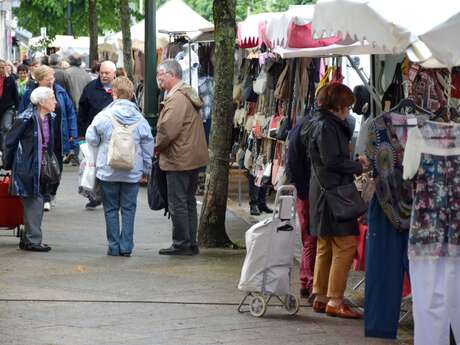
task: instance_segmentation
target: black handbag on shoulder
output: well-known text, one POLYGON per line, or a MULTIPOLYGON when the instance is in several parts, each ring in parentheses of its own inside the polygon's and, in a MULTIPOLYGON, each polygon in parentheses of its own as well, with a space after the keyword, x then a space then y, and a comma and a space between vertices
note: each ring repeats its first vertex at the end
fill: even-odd
POLYGON ((51 154, 47 149, 43 153, 41 165, 40 182, 43 184, 56 184, 60 182, 61 173, 59 164, 55 154, 52 152, 51 154))
POLYGON ((319 184, 322 194, 325 198, 330 211, 337 222, 342 222, 355 220, 367 211, 367 205, 360 195, 354 183, 350 183, 345 185, 341 185, 330 189, 325 189, 320 181, 314 165, 313 165, 313 173, 319 184))

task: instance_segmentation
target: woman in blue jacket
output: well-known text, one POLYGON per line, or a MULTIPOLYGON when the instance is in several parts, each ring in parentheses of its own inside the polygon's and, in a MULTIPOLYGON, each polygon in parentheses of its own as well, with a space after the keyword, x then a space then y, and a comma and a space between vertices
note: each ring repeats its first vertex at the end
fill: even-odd
MULTIPOLYGON (((55 112, 56 116, 56 125, 53 129, 55 138, 54 152, 57 158, 62 172, 62 158, 72 150, 77 148, 77 119, 73 104, 65 89, 58 84, 54 82, 54 70, 46 65, 42 65, 36 69, 33 74, 37 84, 33 87, 28 89, 25 93, 19 108, 19 112, 23 112, 30 104, 30 96, 33 90, 39 86, 53 88, 57 103, 55 112)), ((58 184, 50 185, 48 191, 44 191, 44 207, 45 211, 49 211, 51 207, 55 205, 55 198, 59 183, 58 184)))
POLYGON ((32 105, 17 116, 6 138, 6 152, 4 166, 6 170, 12 170, 11 194, 21 197, 24 211, 25 235, 21 239, 19 247, 24 250, 47 252, 52 248, 42 243, 42 235, 41 226, 43 215, 43 191, 47 186, 40 182, 42 160, 45 150, 52 154, 54 150, 54 136, 52 128, 55 124, 55 112, 56 100, 52 89, 45 87, 38 87, 30 95, 32 105))
POLYGON ((135 214, 140 180, 150 173, 154 146, 150 126, 139 110, 135 103, 129 101, 133 98, 134 88, 132 83, 127 77, 118 77, 113 82, 112 88, 114 101, 98 114, 93 120, 86 133, 86 141, 90 145, 98 148, 96 164, 96 176, 101 186, 103 199, 108 247, 107 255, 129 257, 134 247, 133 238, 135 214), (132 167, 123 169, 110 163, 109 146, 115 126, 121 126, 131 129, 132 141, 135 147, 132 167))

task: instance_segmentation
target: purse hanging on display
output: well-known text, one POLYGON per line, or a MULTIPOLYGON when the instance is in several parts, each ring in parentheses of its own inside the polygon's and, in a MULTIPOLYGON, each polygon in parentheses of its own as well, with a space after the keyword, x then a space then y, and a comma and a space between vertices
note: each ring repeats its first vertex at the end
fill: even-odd
POLYGON ((382 108, 385 112, 389 110, 398 104, 401 100, 405 98, 404 95, 403 80, 401 68, 401 63, 397 63, 392 81, 384 93, 382 100, 382 108))

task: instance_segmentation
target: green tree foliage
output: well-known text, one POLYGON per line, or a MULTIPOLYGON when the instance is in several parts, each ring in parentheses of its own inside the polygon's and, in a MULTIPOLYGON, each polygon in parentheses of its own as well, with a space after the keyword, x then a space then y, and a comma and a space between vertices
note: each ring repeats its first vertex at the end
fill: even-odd
MULTIPOLYGON (((70 1, 72 6, 72 14, 71 19, 74 36, 88 36, 88 0, 26 0, 21 0, 19 8, 15 9, 15 13, 18 18, 19 25, 30 31, 34 35, 40 35, 40 27, 46 27, 48 36, 53 37, 59 34, 64 34, 67 26, 67 20, 66 13, 68 1, 70 1)), ((237 21, 244 20, 248 14, 252 14, 265 12, 284 11, 292 4, 303 4, 316 2, 316 0, 237 0, 236 9, 236 17, 237 21)), ((98 26, 99 34, 103 34, 109 31, 121 31, 120 23, 119 0, 97 0, 98 26)), ((212 0, 183 0, 190 6, 201 15, 212 22, 212 0)), ((157 8, 169 0, 156 0, 157 8)), ((138 5, 138 0, 130 0, 134 4, 138 5)), ((140 18, 139 13, 134 13, 138 20, 140 18)))
MULTIPOLYGON (((48 36, 52 37, 65 33, 67 25, 67 18, 66 13, 68 0, 21 0, 19 8, 15 9, 15 14, 18 18, 18 25, 28 30, 34 35, 40 35, 40 27, 46 27, 48 36)), ((120 31, 120 23, 119 0, 97 0, 98 27, 99 35, 109 31, 120 31)), ((88 0, 70 0, 72 7, 72 12, 71 19, 74 36, 88 36, 88 0)), ((134 14, 138 17, 138 12, 134 14)), ((132 2, 139 2, 135 0, 132 2)))
MULTIPOLYGON (((239 21, 244 20, 248 14, 283 11, 287 10, 290 5, 315 3, 317 0, 236 0, 236 20, 239 21)), ((183 0, 186 3, 208 20, 212 21, 212 1, 208 0, 183 0)), ((157 7, 168 1, 166 0, 157 0, 157 7)))

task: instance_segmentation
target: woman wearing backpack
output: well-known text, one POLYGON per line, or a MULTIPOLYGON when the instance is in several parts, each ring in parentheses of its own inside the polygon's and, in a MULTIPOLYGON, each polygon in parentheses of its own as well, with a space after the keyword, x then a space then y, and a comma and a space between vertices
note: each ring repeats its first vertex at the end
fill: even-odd
POLYGON ((134 88, 132 83, 127 77, 118 77, 113 82, 112 89, 114 101, 99 113, 93 120, 86 133, 86 140, 88 144, 99 148, 96 163, 96 176, 100 183, 102 189, 108 246, 108 255, 130 257, 134 245, 133 240, 134 223, 139 185, 139 181, 150 172, 153 152, 153 139, 150 127, 148 123, 139 111, 135 103, 129 101, 133 98, 134 88), (121 228, 119 218, 121 212, 121 228))

